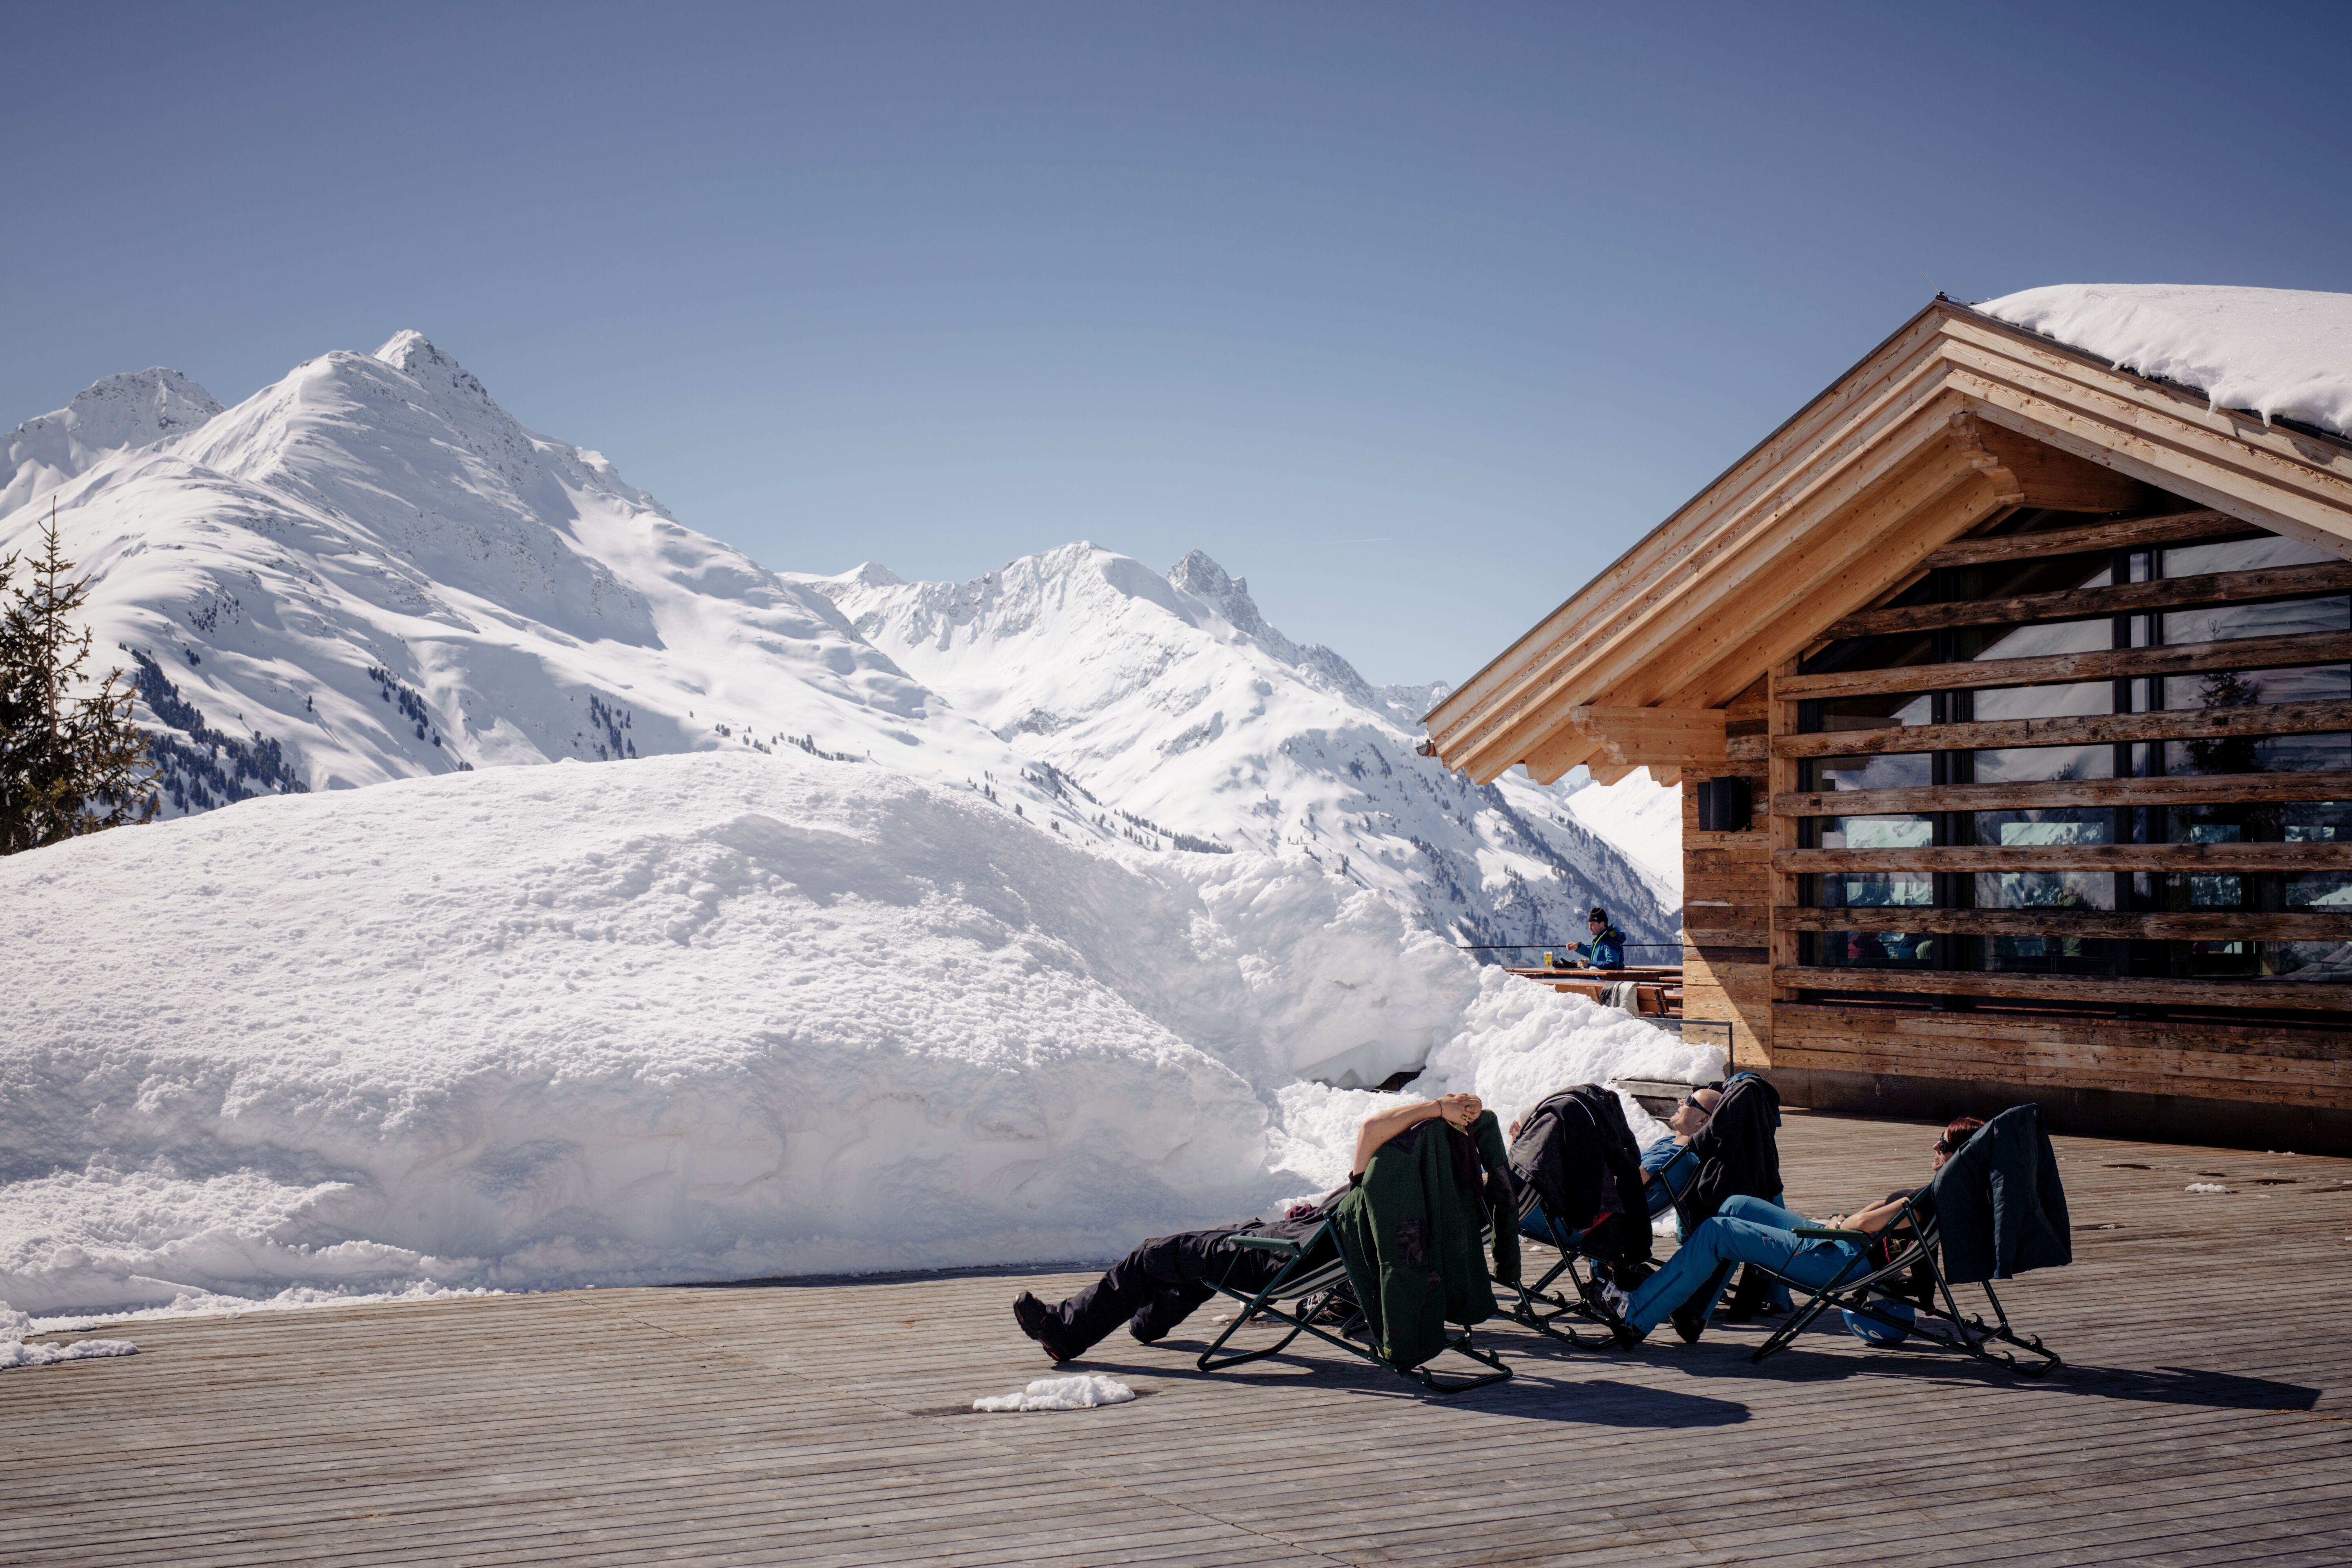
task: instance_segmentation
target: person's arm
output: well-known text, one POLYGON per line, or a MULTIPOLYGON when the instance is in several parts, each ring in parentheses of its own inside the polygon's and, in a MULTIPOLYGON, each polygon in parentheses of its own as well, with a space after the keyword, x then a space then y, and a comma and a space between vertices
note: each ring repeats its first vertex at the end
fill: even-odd
POLYGON ((1457 1130, 1465 1130, 1484 1108, 1475 1094, 1450 1094, 1434 1100, 1411 1104, 1379 1112, 1366 1120, 1360 1127, 1350 1174, 1362 1174, 1375 1152, 1389 1141, 1420 1121, 1441 1116, 1457 1130))
POLYGON ((1906 1199, 1891 1198, 1870 1205, 1851 1215, 1834 1216, 1825 1223, 1824 1228, 1857 1230, 1874 1235, 1894 1220, 1902 1211, 1906 1199))

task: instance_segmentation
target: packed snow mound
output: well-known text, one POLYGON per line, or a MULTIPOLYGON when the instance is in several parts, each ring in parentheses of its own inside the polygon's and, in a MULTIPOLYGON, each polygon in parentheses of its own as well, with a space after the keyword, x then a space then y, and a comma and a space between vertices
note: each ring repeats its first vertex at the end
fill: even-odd
POLYGON ((1144 1236, 1259 1212, 1342 1169, 1354 1127, 1280 1121, 1302 1077, 1370 1083, 1414 1065, 1513 1104, 1549 1072, 1661 1071, 1685 1047, 1653 1027, 1475 965, 1398 910, 1305 856, 1160 857, 1076 840, 983 795, 790 751, 492 771, 251 802, 192 818, 116 831, 0 860, 0 972, 13 1021, 0 1049, 0 1295, 37 1314, 437 1290, 625 1283, 1114 1256, 1144 1236))
POLYGON ((2040 287, 1986 301, 1974 309, 2107 360, 2121 369, 2201 391, 2214 406, 2252 410, 2265 419, 2288 418, 2352 437, 2352 294, 2223 286, 2088 284, 2040 287))
POLYGON ((873 567, 806 582, 835 600, 859 634, 916 679, 1046 769, 1072 805, 1148 838, 1173 837, 1217 848, 1297 849, 1419 912, 1426 923, 1467 942, 1559 942, 1582 934, 1588 910, 1603 904, 1635 942, 1673 943, 1679 925, 1679 794, 1636 777, 1604 792, 1589 781, 1541 789, 1518 775, 1479 787, 1414 751, 1420 711, 1399 715, 1441 688, 1373 689, 1332 649, 1297 644, 1265 620, 1242 580, 1197 550, 1163 575, 1130 557, 1083 542, 1018 560, 968 583, 905 583, 873 567), (1643 802, 1673 802, 1670 813, 1635 824, 1643 802), (1633 826, 1642 848, 1629 855, 1612 835, 1633 826), (1599 806, 1605 798, 1625 802, 1614 819, 1599 806))

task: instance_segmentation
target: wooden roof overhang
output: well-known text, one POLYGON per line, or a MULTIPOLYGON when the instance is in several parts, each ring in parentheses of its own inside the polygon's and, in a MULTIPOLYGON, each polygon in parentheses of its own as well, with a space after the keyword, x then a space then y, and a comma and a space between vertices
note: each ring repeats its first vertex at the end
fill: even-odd
POLYGON ((1663 771, 1723 761, 1724 705, 1839 620, 1906 586, 1937 549, 2018 505, 2093 511, 2126 510, 2152 485, 2257 525, 2352 557, 2352 443, 2209 405, 2203 395, 2113 369, 2105 362, 1939 297, 1773 434, 1435 708, 1425 721, 1436 756, 1482 784, 1519 763, 1546 784, 1582 763, 1612 776, 1646 763, 1663 771))

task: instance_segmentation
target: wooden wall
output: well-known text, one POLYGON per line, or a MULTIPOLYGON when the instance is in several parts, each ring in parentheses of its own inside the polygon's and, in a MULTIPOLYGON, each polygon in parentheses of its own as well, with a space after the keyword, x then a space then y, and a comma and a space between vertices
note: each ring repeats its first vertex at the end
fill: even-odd
POLYGON ((1739 833, 1703 833, 1698 826, 1696 771, 1683 782, 1685 904, 1685 1017, 1731 1022, 1734 1067, 1761 1068, 1771 1065, 1769 911, 1775 902, 1767 823, 1769 800, 1767 682, 1759 681, 1727 706, 1727 773, 1748 777, 1753 800, 1751 827, 1739 833))

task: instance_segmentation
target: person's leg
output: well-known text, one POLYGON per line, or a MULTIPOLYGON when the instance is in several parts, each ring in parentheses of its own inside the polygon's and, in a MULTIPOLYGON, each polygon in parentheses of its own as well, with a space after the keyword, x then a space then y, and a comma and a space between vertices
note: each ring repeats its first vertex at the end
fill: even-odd
POLYGON ((1736 1194, 1725 1200, 1718 1214, 1790 1231, 1813 1222, 1782 1206, 1776 1201, 1769 1202, 1745 1194, 1736 1194))
POLYGON ((1159 1290, 1156 1276, 1166 1268, 1166 1255, 1187 1238, 1180 1236, 1150 1239, 1114 1265, 1097 1281, 1046 1311, 1055 1343, 1066 1356, 1076 1357, 1093 1346, 1123 1321, 1131 1320, 1150 1308, 1159 1290))
POLYGON ((1231 1247, 1226 1241, 1236 1231, 1232 1228, 1179 1235, 1149 1250, 1143 1259, 1150 1296, 1129 1321, 1130 1334, 1143 1344, 1155 1342, 1215 1294, 1214 1284, 1223 1280, 1238 1289, 1255 1290, 1271 1280, 1287 1260, 1278 1254, 1231 1247))
POLYGON ((1699 1225, 1678 1250, 1631 1296, 1623 1316, 1633 1328, 1645 1333, 1701 1289, 1717 1277, 1727 1264, 1756 1261, 1779 1269, 1799 1247, 1798 1238, 1780 1229, 1720 1213, 1699 1225))

